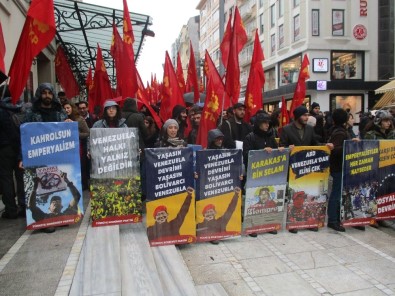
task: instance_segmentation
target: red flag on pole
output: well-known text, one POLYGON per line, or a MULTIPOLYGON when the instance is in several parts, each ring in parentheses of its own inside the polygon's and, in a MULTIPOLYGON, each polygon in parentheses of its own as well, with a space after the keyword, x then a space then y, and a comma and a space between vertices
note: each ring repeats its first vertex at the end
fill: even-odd
POLYGON ((94 111, 95 102, 94 101, 94 97, 95 97, 93 93, 94 91, 94 81, 92 75, 92 70, 90 66, 89 68, 86 80, 86 87, 88 99, 89 112, 93 113, 94 111))
POLYGON ((24 26, 10 67, 9 74, 10 79, 9 88, 12 95, 12 100, 14 104, 19 98, 28 79, 33 59, 53 40, 56 31, 55 26, 54 7, 53 0, 33 0, 28 11, 24 26))
POLYGON ((66 93, 66 97, 71 98, 78 95, 80 91, 79 86, 76 80, 72 70, 68 62, 65 54, 63 48, 59 46, 56 53, 55 60, 55 72, 60 84, 65 92, 66 93))
POLYGON ((137 99, 140 100, 143 105, 147 107, 147 108, 151 114, 158 128, 161 129, 162 125, 162 122, 160 118, 153 108, 151 106, 149 102, 147 93, 145 89, 141 78, 138 71, 136 70, 138 85, 137 99))
MULTIPOLYGON (((5 43, 2 29, 1 22, 0 23, 0 84, 5 80, 6 80, 7 77, 5 69, 5 64, 4 60, 6 51, 5 43)), ((0 96, 2 95, 1 93, 0 96)))
POLYGON ((230 13, 227 24, 224 34, 223 39, 220 45, 221 57, 222 62, 225 68, 227 68, 228 61, 229 57, 229 53, 231 45, 232 35, 232 29, 231 24, 232 14, 230 13))
POLYGON ((159 114, 163 121, 165 121, 171 117, 174 106, 179 105, 186 106, 180 89, 178 83, 176 75, 171 60, 167 51, 166 52, 164 68, 163 85, 162 92, 163 98, 161 103, 160 114, 159 114))
POLYGON ((292 101, 290 113, 290 117, 293 118, 293 113, 294 109, 303 104, 304 98, 305 100, 306 90, 306 84, 305 80, 310 78, 308 66, 309 66, 309 60, 306 54, 305 54, 303 58, 303 59, 300 71, 294 94, 292 101))
POLYGON ((227 93, 231 99, 232 103, 234 104, 238 102, 240 91, 240 71, 238 55, 247 41, 247 35, 241 18, 238 9, 236 5, 233 26, 231 42, 228 61, 226 69, 226 73, 225 88, 227 93))
POLYGON ((218 119, 221 114, 222 110, 222 103, 225 93, 224 85, 220 76, 206 49, 205 58, 205 71, 207 79, 206 93, 206 97, 201 119, 197 136, 196 143, 202 145, 205 149, 208 145, 207 140, 207 135, 209 130, 217 128, 217 123, 218 119))
POLYGON ((262 109, 263 103, 262 93, 265 81, 264 71, 263 68, 262 63, 264 59, 264 56, 261 45, 259 39, 258 32, 256 29, 255 35, 254 46, 251 64, 250 69, 249 76, 246 89, 245 99, 246 113, 244 119, 247 122, 249 122, 251 117, 255 115, 257 111, 262 109))
POLYGON ((109 99, 113 98, 113 92, 112 94, 111 84, 107 72, 102 55, 102 51, 98 43, 97 51, 96 64, 94 78, 93 94, 93 98, 94 106, 103 106, 104 102, 109 99))
POLYGON ((113 24, 113 30, 112 41, 110 50, 110 54, 113 56, 116 72, 116 78, 117 82, 116 89, 116 96, 122 96, 122 85, 123 77, 121 68, 123 67, 122 56, 123 58, 123 42, 121 37, 114 23, 113 24))
POLYGON ((286 125, 289 124, 290 120, 287 108, 286 100, 285 102, 284 96, 282 96, 282 101, 280 117, 279 126, 279 130, 286 125))
POLYGON ((128 8, 127 1, 123 0, 124 11, 123 32, 124 53, 124 57, 122 62, 123 66, 121 69, 124 80, 122 84, 122 96, 127 97, 135 97, 138 90, 137 79, 137 70, 135 65, 133 44, 134 42, 134 36, 128 8))
POLYGON ((198 79, 197 76, 196 63, 195 59, 194 52, 191 41, 190 42, 190 56, 189 61, 187 78, 186 87, 186 92, 191 92, 193 88, 194 94, 194 103, 198 102, 200 98, 199 89, 198 79))
POLYGON ((186 89, 184 77, 182 65, 181 60, 179 53, 177 53, 177 63, 176 74, 179 86, 182 93, 183 94, 185 93, 185 89, 186 89))

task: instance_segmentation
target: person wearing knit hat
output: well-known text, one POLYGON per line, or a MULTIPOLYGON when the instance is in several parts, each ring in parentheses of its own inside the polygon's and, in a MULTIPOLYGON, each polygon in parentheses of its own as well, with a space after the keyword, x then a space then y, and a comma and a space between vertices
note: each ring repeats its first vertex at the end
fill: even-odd
POLYGON ((313 115, 318 115, 320 111, 320 106, 317 102, 313 102, 311 105, 311 108, 310 113, 313 115))
POLYGON ((119 106, 114 100, 108 99, 110 100, 106 100, 103 106, 103 112, 102 119, 101 119, 97 121, 93 124, 92 128, 116 128, 127 127, 126 123, 124 118, 122 118, 121 111, 119 106))
POLYGON ((334 125, 329 132, 330 136, 328 141, 332 143, 334 147, 329 157, 330 167, 330 172, 332 179, 332 187, 328 202, 328 206, 327 210, 328 216, 328 222, 327 227, 340 232, 344 232, 345 228, 341 224, 340 216, 341 198, 342 193, 341 189, 342 177, 343 149, 343 142, 351 138, 346 129, 346 125, 348 118, 348 113, 340 107, 332 112, 332 118, 334 125))
POLYGON ((178 137, 179 124, 178 123, 175 119, 170 119, 166 120, 162 127, 162 128, 159 141, 154 145, 157 147, 184 147, 186 146, 186 142, 178 137))
POLYGON ((366 133, 364 139, 380 140, 385 139, 395 139, 395 131, 393 123, 393 117, 391 113, 387 110, 378 110, 375 114, 373 121, 369 123, 366 127, 367 132, 366 133))
POLYGON ((178 132, 177 136, 181 139, 185 139, 187 138, 187 134, 186 136, 185 133, 188 127, 187 118, 188 117, 186 107, 181 105, 175 105, 172 111, 172 119, 174 119, 178 122, 179 126, 178 132))
POLYGON ((311 105, 310 110, 310 116, 313 116, 316 120, 316 122, 314 126, 314 130, 316 134, 316 137, 319 142, 323 142, 325 141, 327 137, 325 128, 324 127, 324 119, 322 114, 320 114, 320 106, 317 102, 313 102, 311 105))
MULTIPOLYGON (((300 106, 295 109, 293 113, 294 117, 294 121, 287 125, 283 127, 280 137, 279 146, 292 148, 296 146, 316 146, 321 145, 317 140, 315 132, 313 127, 307 124, 308 119, 309 115, 307 108, 304 106, 300 106)), ((326 144, 326 146, 331 150, 333 149, 333 145, 330 143, 326 144)), ((297 233, 297 229, 290 229, 289 231, 292 233, 297 233)), ((316 231, 319 229, 317 228, 313 228, 310 230, 316 231)))

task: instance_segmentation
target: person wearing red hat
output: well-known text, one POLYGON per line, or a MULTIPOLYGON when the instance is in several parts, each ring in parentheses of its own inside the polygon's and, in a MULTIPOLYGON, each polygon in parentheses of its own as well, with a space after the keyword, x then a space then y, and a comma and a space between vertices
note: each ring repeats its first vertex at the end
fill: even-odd
POLYGON ((168 222, 168 211, 166 206, 162 205, 156 207, 153 213, 153 216, 155 220, 155 223, 147 228, 147 234, 150 241, 152 241, 161 238, 175 236, 180 235, 179 231, 182 225, 189 210, 191 204, 192 198, 193 188, 188 187, 187 191, 187 195, 176 217, 172 220, 168 222))

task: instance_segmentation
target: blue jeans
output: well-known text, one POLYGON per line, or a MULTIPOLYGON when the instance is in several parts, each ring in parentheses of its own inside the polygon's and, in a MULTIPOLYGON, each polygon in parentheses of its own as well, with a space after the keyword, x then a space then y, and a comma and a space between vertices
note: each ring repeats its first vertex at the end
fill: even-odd
POLYGON ((331 194, 329 198, 328 205, 327 214, 328 212, 328 223, 335 223, 340 222, 340 207, 342 192, 341 193, 342 176, 342 172, 337 172, 335 173, 331 173, 332 179, 333 177, 331 194))

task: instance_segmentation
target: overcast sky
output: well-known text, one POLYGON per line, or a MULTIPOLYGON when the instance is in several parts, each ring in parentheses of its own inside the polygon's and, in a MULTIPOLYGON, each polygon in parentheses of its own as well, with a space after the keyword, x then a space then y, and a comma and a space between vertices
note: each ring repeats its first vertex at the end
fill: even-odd
MULTIPOLYGON (((130 12, 134 12, 151 16, 153 20, 153 25, 149 28, 155 32, 155 37, 146 37, 143 49, 138 61, 137 67, 144 83, 150 81, 151 73, 156 73, 157 80, 162 81, 163 75, 162 65, 164 62, 166 49, 171 55, 171 44, 175 41, 179 34, 183 25, 186 25, 189 18, 198 15, 199 11, 195 9, 199 2, 198 0, 127 0, 128 6, 130 12)), ((97 5, 119 9, 123 9, 123 0, 84 0, 84 2, 97 5)))

